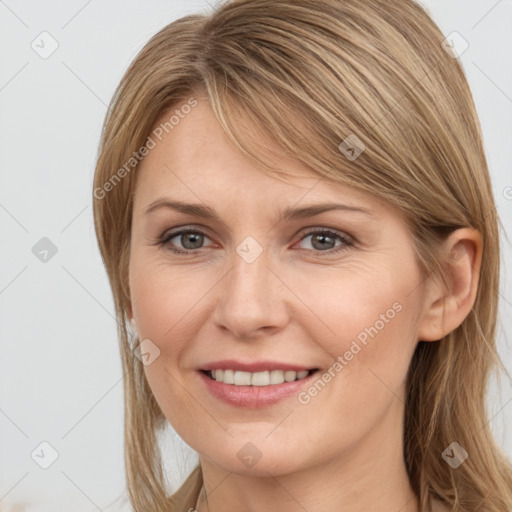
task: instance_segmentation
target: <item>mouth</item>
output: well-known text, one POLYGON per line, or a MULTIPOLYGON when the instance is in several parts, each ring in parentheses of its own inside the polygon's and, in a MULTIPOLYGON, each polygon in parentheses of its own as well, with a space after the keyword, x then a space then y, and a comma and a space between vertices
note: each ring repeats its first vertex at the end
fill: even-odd
POLYGON ((291 370, 268 370, 256 372, 251 372, 228 369, 199 370, 210 379, 217 382, 234 386, 259 387, 273 386, 305 379, 314 373, 318 371, 318 367, 308 370, 295 371, 291 370))
POLYGON ((311 384, 320 369, 314 368, 309 370, 303 369, 296 371, 278 369, 254 372, 227 369, 198 370, 197 374, 205 387, 205 391, 212 397, 220 402, 237 408, 254 409, 265 408, 298 395, 303 388, 311 384))

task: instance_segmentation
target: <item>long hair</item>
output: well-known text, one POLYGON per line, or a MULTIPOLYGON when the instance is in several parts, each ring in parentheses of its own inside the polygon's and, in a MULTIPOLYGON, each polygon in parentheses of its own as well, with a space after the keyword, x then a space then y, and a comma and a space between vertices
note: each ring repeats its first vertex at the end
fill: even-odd
POLYGON ((184 102, 191 105, 199 95, 206 97, 224 131, 240 151, 267 172, 279 174, 269 154, 253 135, 256 129, 275 140, 285 152, 301 161, 319 176, 375 194, 400 209, 408 224, 423 277, 443 277, 443 262, 438 249, 447 235, 459 227, 473 227, 483 235, 483 252, 477 296, 473 307, 460 326, 437 342, 418 342, 408 373, 404 429, 404 461, 422 510, 429 510, 432 496, 458 511, 512 511, 512 467, 491 434, 485 400, 491 371, 504 370, 495 345, 500 272, 498 219, 476 109, 459 59, 441 44, 445 38, 423 7, 412 0, 236 0, 223 3, 208 15, 190 15, 170 23, 151 38, 130 65, 113 96, 103 126, 94 180, 93 200, 96 235, 114 297, 124 377, 125 415, 125 463, 130 501, 137 512, 176 510, 168 491, 157 434, 168 425, 150 389, 142 366, 132 353, 138 341, 128 327, 127 308, 130 303, 128 272, 133 197, 139 156, 148 145, 157 120, 184 102), (456 470, 444 461, 442 452, 455 440, 470 455, 456 470), (342 150, 349 140, 363 151, 355 159, 342 150))

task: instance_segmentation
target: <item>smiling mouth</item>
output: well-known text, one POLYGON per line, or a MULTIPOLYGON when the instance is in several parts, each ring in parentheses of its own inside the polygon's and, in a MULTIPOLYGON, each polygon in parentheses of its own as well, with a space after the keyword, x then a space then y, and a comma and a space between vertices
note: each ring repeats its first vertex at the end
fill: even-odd
POLYGON ((219 369, 215 370, 201 370, 201 372, 208 376, 212 380, 226 384, 231 384, 235 386, 244 386, 249 387, 253 386, 261 387, 282 384, 286 382, 293 382, 306 378, 318 370, 316 367, 315 369, 299 371, 299 372, 288 370, 272 370, 257 372, 250 372, 227 369, 223 370, 219 369))

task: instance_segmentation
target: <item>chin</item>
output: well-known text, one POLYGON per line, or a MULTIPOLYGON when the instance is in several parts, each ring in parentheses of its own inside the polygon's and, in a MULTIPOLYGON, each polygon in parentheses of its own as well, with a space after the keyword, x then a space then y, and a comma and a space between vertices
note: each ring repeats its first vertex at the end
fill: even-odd
POLYGON ((280 450, 275 447, 263 442, 239 441, 235 438, 228 443, 222 446, 222 452, 212 452, 208 455, 201 455, 201 458, 207 459, 211 463, 221 468, 226 471, 241 475, 257 477, 281 476, 305 469, 306 461, 300 461, 296 460, 297 453, 303 451, 287 445, 286 450, 280 450))

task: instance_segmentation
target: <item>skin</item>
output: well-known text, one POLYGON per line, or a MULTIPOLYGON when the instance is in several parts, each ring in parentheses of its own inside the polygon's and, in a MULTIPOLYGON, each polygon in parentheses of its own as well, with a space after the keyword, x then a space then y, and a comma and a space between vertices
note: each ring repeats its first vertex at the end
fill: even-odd
POLYGON ((421 279, 409 233, 400 213, 383 200, 349 187, 323 180, 298 161, 285 156, 269 141, 264 142, 275 150, 280 169, 287 172, 287 179, 272 177, 247 160, 232 146, 203 98, 144 159, 139 167, 134 203, 129 274, 131 298, 130 315, 134 317, 140 340, 149 339, 161 350, 159 356, 144 369, 155 398, 173 429, 199 454, 208 500, 199 504, 198 511, 294 512, 298 510, 320 510, 414 512, 420 510, 405 470, 402 443, 406 372, 418 340, 435 341, 458 326, 471 309, 476 293, 481 253, 480 234, 466 227, 451 234, 443 249, 452 256, 447 270, 451 289, 445 290, 438 281, 421 279), (382 317, 397 302, 402 308, 308 404, 300 404, 295 395, 269 407, 252 410, 225 404, 209 394, 196 369, 216 359, 277 360, 328 370, 336 357, 345 353, 359 334, 382 317), (370 209, 372 215, 335 209, 309 218, 278 222, 283 209, 330 201, 370 209), (204 204, 216 210, 222 223, 163 208, 146 215, 147 206, 162 196, 186 202, 204 204), (178 227, 198 228, 207 235, 195 250, 193 238, 178 236, 159 247, 158 238, 178 227), (328 256, 329 250, 345 244, 335 236, 322 246, 310 228, 329 228, 352 238, 354 244, 328 256), (248 264, 235 250, 248 235, 254 238, 264 250, 256 260, 248 264), (262 457, 249 469, 236 455, 248 441, 255 445, 262 457), (169 248, 190 248, 190 255, 174 254, 169 248))

